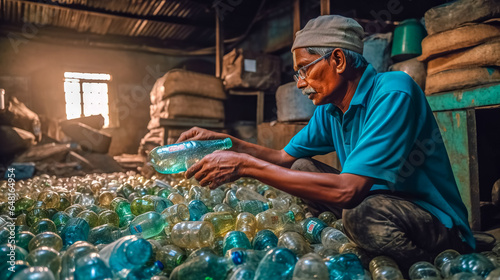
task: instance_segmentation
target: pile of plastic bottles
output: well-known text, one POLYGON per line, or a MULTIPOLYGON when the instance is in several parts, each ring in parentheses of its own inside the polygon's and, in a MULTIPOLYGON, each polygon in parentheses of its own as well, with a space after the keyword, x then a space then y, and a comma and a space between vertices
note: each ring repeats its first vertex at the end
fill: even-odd
POLYGON ((462 255, 452 250, 442 251, 433 264, 426 262, 415 263, 408 272, 401 272, 395 261, 386 256, 371 256, 351 242, 343 232, 342 221, 329 211, 313 217, 302 202, 296 198, 253 179, 244 178, 213 190, 200 186, 196 181, 183 179, 180 175, 164 175, 148 178, 133 173, 91 174, 84 177, 58 178, 45 175, 22 181, 0 181, 0 280, 100 279, 240 280, 319 279, 330 280, 365 279, 402 279, 405 274, 411 279, 500 279, 499 257, 500 245, 490 252, 462 255))

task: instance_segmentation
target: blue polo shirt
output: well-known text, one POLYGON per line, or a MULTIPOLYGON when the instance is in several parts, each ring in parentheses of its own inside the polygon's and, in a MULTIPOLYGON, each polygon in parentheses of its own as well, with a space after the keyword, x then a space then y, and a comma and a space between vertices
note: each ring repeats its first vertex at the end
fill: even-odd
POLYGON ((356 174, 375 178, 376 182, 370 190, 390 190, 412 198, 413 202, 430 212, 449 228, 457 225, 462 235, 462 239, 475 249, 475 241, 468 223, 468 213, 459 193, 444 144, 434 116, 420 87, 404 72, 377 73, 370 64, 362 76, 349 107, 345 114, 338 108, 332 104, 318 106, 308 124, 294 136, 284 150, 290 155, 297 158, 308 157, 336 151, 342 166, 342 173, 356 174))

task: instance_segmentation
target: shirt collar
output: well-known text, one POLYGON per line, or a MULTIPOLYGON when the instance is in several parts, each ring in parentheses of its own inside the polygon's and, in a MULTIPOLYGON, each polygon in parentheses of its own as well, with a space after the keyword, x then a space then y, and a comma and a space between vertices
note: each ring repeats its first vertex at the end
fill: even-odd
POLYGON ((354 95, 350 103, 350 106, 355 105, 362 105, 364 106, 366 102, 366 98, 373 84, 375 77, 377 74, 376 70, 375 70, 371 64, 368 64, 368 65, 363 74, 357 87, 354 95))
MULTIPOLYGON (((364 106, 366 102, 367 95, 373 84, 375 76, 378 74, 371 64, 368 65, 363 74, 359 82, 352 100, 351 100, 349 108, 353 105, 360 105, 364 106)), ((343 114, 341 110, 336 106, 332 104, 326 104, 326 111, 342 123, 343 119, 343 114)))

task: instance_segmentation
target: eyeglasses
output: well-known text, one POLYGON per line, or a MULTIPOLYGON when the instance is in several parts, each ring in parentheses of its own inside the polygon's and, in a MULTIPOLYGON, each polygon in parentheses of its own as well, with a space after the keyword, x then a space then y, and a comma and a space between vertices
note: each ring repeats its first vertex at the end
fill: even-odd
POLYGON ((323 59, 328 58, 332 53, 330 52, 326 54, 317 59, 310 63, 300 68, 299 69, 293 76, 295 81, 298 82, 300 78, 301 79, 305 79, 307 76, 307 69, 311 66, 317 63, 323 59))

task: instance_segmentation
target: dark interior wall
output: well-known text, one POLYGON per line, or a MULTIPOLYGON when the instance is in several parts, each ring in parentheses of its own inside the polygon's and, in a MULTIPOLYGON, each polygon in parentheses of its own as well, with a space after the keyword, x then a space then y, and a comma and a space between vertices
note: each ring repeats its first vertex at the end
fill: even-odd
MULTIPOLYGON (((114 155, 125 153, 136 153, 141 139, 147 132, 147 126, 149 119, 150 91, 156 79, 175 66, 183 65, 183 61, 193 61, 185 57, 173 57, 157 54, 106 49, 40 43, 35 41, 16 41, 8 37, 0 37, 0 88, 5 88, 8 95, 16 96, 36 113, 47 118, 59 120, 66 119, 64 89, 64 72, 69 71, 82 72, 105 73, 111 74, 112 79, 109 85, 110 122, 112 127, 103 130, 113 136, 109 154, 114 155)), ((213 58, 200 58, 205 59, 212 63, 213 58)))

